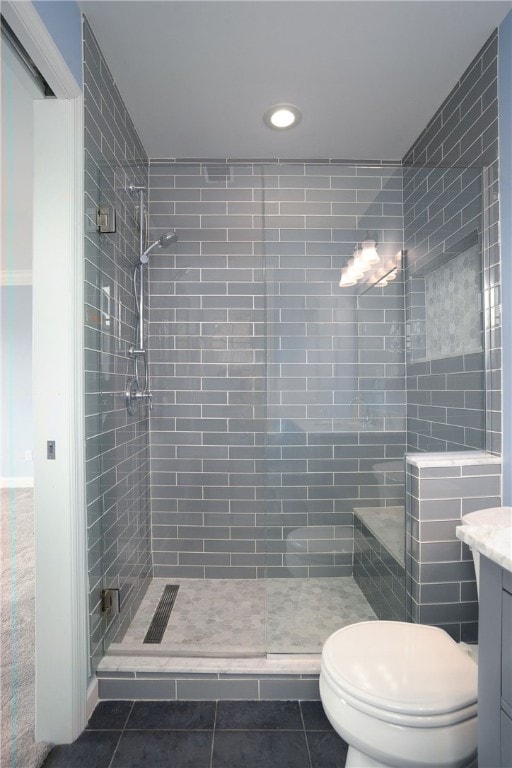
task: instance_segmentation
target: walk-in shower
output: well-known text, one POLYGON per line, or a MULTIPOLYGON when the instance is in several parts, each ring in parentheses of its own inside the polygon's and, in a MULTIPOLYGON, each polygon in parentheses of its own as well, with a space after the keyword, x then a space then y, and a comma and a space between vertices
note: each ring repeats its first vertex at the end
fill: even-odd
MULTIPOLYGON (((469 451, 483 447, 491 426, 490 448, 499 452, 500 381, 499 326, 490 333, 489 353, 480 341, 483 317, 499 322, 499 255, 495 163, 486 182, 478 161, 468 167, 449 150, 454 167, 429 167, 428 160, 446 156, 436 118, 404 161, 200 161, 147 159, 136 137, 129 133, 130 156, 114 163, 97 143, 94 113, 86 133, 87 208, 94 212, 104 202, 117 208, 119 228, 113 236, 86 229, 87 498, 88 502, 92 660, 118 675, 123 661, 111 654, 164 656, 167 670, 179 671, 176 656, 317 654, 329 633, 339 626, 371 617, 424 619, 449 620, 461 634, 474 628, 473 611, 455 597, 473 603, 464 554, 450 538, 456 520, 408 518, 404 537, 404 454, 408 451, 469 451), (372 239, 384 267, 401 252, 407 252, 397 278, 387 269, 379 286, 363 286, 364 278, 339 281, 349 262, 372 239), (175 599, 161 642, 145 644, 144 639, 170 586, 175 599), (140 406, 128 414, 120 394, 135 362, 140 406), (99 597, 103 587, 121 591, 121 614, 105 617, 99 597), (437 584, 438 575, 451 575, 454 552, 458 575, 447 590, 437 584), (126 178, 145 190, 126 202, 126 178), (145 353, 152 364, 150 387, 142 369, 145 353), (486 292, 480 305, 476 298, 482 270, 486 292), (146 391, 153 395, 151 413, 143 396, 146 391), (171 244, 173 227, 180 233, 179 243, 171 244), (131 292, 134 264, 137 301, 131 292)), ((416 512, 421 483, 411 471, 408 501, 416 512)), ((491 157, 496 148, 495 119, 484 132, 491 157)), ((493 55, 488 48, 480 67, 486 89, 493 55)), ((452 499, 425 497, 428 512, 440 501, 448 516, 452 499)), ((443 474, 435 467, 425 493, 443 474)), ((194 674, 206 665, 190 662, 194 674)), ((139 675, 135 661, 128 674, 139 675)))
MULTIPOLYGON (((137 341, 130 353, 143 366, 151 355, 151 387, 141 369, 132 399, 152 402, 149 432, 152 581, 130 626, 111 643, 108 653, 183 656, 263 656, 270 653, 318 653, 326 637, 341 624, 376 617, 356 578, 354 509, 392 509, 403 526, 403 474, 400 467, 391 473, 405 452, 404 306, 402 272, 393 283, 374 285, 378 277, 355 286, 340 287, 340 274, 370 231, 382 267, 403 249, 401 217, 394 215, 403 169, 392 165, 232 163, 214 180, 199 163, 151 163, 149 181, 150 237, 141 241, 135 270, 137 341), (145 643, 149 625, 160 614, 167 588, 174 587, 172 612, 159 643, 145 643), (175 225, 183 226, 184 242, 164 254, 161 249, 175 240, 175 225), (145 312, 147 332, 141 332, 145 312)), ((145 226, 145 191, 137 190, 140 225, 145 226)))
MULTIPOLYGON (((482 353, 467 345, 450 349, 449 364, 440 356, 439 330, 429 321, 430 303, 436 318, 448 314, 440 287, 454 284, 450 294, 465 304, 463 286, 455 285, 457 258, 449 260, 452 277, 411 268, 404 246, 403 185, 412 172, 396 164, 234 162, 213 182, 200 162, 151 162, 148 201, 151 229, 131 259, 137 305, 125 332, 137 335, 131 354, 140 366, 151 359, 151 385, 141 369, 132 395, 142 403, 152 400, 153 409, 135 407, 122 440, 147 430, 147 443, 138 450, 136 470, 145 480, 140 514, 142 535, 129 539, 125 550, 135 551, 148 570, 134 607, 104 645, 109 655, 225 657, 261 657, 277 654, 318 654, 327 636, 343 624, 380 618, 404 620, 407 605, 403 460, 413 428, 422 429, 421 418, 447 438, 469 438, 459 450, 472 449, 482 416, 469 406, 479 404, 482 353), (362 244, 370 240, 380 262, 357 279, 339 281, 362 244), (457 350, 471 370, 450 374, 457 350), (419 378, 415 389, 407 388, 406 357, 412 373, 419 378), (153 621, 159 624, 158 642, 145 640, 153 621), (435 384, 440 390, 430 401, 422 392, 435 384), (180 227, 180 243, 173 248, 175 225, 180 227), (442 372, 438 377, 425 373, 427 365, 442 372), (474 388, 459 395, 455 385, 474 388), (469 424, 455 429, 452 424, 463 419, 469 424)), ((145 227, 145 193, 138 192, 138 218, 145 227)), ((475 291, 480 250, 472 255, 475 291)), ((479 211, 480 188, 475 184, 474 211, 479 211)), ((479 219, 471 220, 471 232, 480 229, 479 219)))
POLYGON ((139 245, 139 257, 133 269, 133 291, 136 309, 136 343, 130 347, 128 352, 133 361, 133 376, 127 380, 125 392, 125 403, 129 414, 133 415, 137 404, 148 404, 152 408, 152 394, 150 384, 150 374, 148 358, 144 336, 145 298, 145 268, 148 264, 150 255, 157 248, 163 248, 172 243, 176 242, 178 238, 175 231, 166 232, 148 246, 148 215, 145 197, 146 187, 130 184, 128 188, 129 194, 138 196, 138 205, 135 210, 138 217, 139 245), (142 365, 142 377, 139 376, 139 360, 142 365))

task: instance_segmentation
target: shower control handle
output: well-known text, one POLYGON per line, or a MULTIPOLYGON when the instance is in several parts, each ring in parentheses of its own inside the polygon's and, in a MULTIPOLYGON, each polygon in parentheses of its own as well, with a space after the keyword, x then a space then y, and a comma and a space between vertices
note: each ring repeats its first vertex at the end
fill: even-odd
POLYGON ((128 351, 129 357, 133 359, 133 358, 140 357, 145 357, 146 353, 146 350, 142 348, 137 348, 133 346, 131 346, 128 351))
POLYGON ((143 401, 148 402, 150 410, 153 408, 152 401, 153 394, 149 391, 140 389, 138 382, 136 378, 128 379, 124 395, 125 399, 125 403, 127 410, 130 415, 134 415, 135 411, 135 403, 143 401))

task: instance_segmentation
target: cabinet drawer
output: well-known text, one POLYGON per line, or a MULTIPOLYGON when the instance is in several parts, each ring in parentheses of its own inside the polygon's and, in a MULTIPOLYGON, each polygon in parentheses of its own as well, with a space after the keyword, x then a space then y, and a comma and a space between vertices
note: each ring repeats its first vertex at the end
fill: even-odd
POLYGON ((502 670, 501 691, 503 700, 512 708, 512 595, 504 590, 502 592, 502 640, 501 644, 502 664, 502 670))

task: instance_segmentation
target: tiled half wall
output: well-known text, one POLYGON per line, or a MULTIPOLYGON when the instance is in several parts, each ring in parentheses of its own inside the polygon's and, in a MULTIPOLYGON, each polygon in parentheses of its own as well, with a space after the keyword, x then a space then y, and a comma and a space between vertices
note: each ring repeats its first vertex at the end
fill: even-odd
POLYGON ((457 641, 475 642, 477 638, 478 620, 478 606, 475 573, 470 549, 455 536, 455 529, 464 514, 477 510, 501 505, 501 462, 499 458, 476 451, 444 454, 428 453, 407 454, 406 459, 406 602, 407 619, 413 622, 441 626, 457 641))

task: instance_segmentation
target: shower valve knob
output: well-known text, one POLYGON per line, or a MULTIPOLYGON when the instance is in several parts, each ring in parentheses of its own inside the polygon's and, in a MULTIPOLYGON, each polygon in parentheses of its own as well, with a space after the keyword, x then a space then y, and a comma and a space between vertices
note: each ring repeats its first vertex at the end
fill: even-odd
POLYGON ((133 346, 131 346, 128 351, 129 356, 132 358, 138 357, 140 356, 144 357, 146 353, 145 349, 141 348, 140 349, 133 346))

